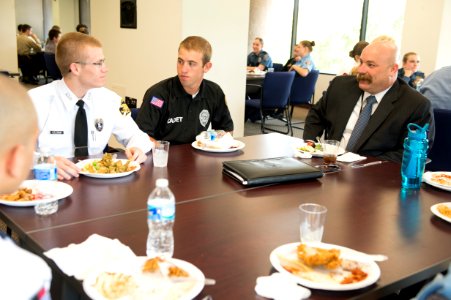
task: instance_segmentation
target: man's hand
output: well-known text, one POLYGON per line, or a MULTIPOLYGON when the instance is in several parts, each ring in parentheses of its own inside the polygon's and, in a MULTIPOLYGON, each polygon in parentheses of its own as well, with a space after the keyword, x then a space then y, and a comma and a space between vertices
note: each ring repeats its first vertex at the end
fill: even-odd
POLYGON ((80 168, 76 166, 73 162, 63 157, 58 156, 54 157, 54 158, 56 162, 58 175, 58 180, 69 180, 76 177, 79 177, 80 168))
POLYGON ((133 148, 129 148, 125 149, 125 154, 128 160, 135 161, 139 163, 143 163, 147 158, 146 154, 139 148, 135 147, 131 147, 133 148))

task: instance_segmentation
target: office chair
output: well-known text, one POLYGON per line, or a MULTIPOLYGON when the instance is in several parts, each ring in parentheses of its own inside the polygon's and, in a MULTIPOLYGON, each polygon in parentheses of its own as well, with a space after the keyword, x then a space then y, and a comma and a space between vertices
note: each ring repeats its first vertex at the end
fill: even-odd
POLYGON ((261 119, 261 133, 267 133, 266 130, 287 134, 291 132, 291 124, 290 115, 288 110, 289 106, 289 97, 295 73, 296 72, 271 72, 266 74, 261 91, 261 95, 259 99, 250 99, 246 100, 245 113, 245 118, 254 121, 257 119, 261 119), (282 115, 276 119, 282 121, 287 128, 287 131, 278 130, 276 129, 267 127, 266 124, 267 119, 277 111, 283 111, 282 115))

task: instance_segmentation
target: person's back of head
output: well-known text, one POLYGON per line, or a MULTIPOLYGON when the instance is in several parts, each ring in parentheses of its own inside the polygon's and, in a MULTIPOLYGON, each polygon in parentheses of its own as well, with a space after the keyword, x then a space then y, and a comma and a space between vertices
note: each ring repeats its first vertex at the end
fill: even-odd
POLYGON ((182 41, 179 46, 179 51, 182 47, 183 48, 187 50, 193 50, 202 53, 203 55, 202 61, 204 65, 209 62, 210 62, 212 54, 212 48, 210 44, 207 40, 202 37, 198 36, 189 36, 182 41))
POLYGON ((304 40, 299 43, 299 44, 309 49, 309 52, 312 52, 313 50, 314 45, 315 47, 315 42, 313 41, 304 40))
POLYGON ((76 27, 76 31, 81 33, 88 34, 89 34, 88 26, 84 24, 78 24, 76 27))
POLYGON ((360 56, 363 50, 369 43, 365 41, 360 41, 356 43, 353 48, 349 53, 349 55, 351 58, 355 58, 356 56, 360 56))
POLYGON ((51 29, 48 33, 48 38, 49 40, 53 40, 53 39, 58 37, 61 33, 61 31, 56 29, 51 29))
POLYGON ((0 179, 0 193, 9 193, 15 190, 20 183, 26 178, 32 165, 33 153, 35 147, 37 132, 37 118, 35 109, 31 101, 24 88, 18 83, 12 79, 0 75, 0 139, 2 142, 0 144, 0 179))
POLYGON ((63 35, 60 39, 57 45, 56 54, 56 62, 61 72, 62 76, 64 76, 70 73, 70 64, 86 60, 86 55, 84 49, 86 47, 96 47, 101 48, 102 44, 95 38, 91 36, 81 33, 77 32, 71 32, 63 35))
POLYGON ((21 32, 21 33, 25 33, 31 29, 32 27, 30 25, 26 24, 22 24, 20 28, 21 32))

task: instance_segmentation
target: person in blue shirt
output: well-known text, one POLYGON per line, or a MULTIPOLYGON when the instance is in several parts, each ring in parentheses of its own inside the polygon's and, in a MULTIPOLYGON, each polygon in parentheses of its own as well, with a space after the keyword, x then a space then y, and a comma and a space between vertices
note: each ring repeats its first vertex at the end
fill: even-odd
POLYGON ((416 89, 417 87, 419 88, 425 77, 424 73, 418 70, 420 62, 419 56, 414 52, 409 52, 403 55, 403 67, 398 70, 398 77, 402 79, 412 87, 416 89))
POLYGON ((248 56, 247 59, 247 70, 250 71, 254 71, 257 67, 260 71, 264 71, 273 66, 272 60, 268 53, 262 49, 263 47, 263 39, 259 37, 256 37, 254 41, 252 46, 253 50, 248 56))
POLYGON ((315 47, 315 43, 316 42, 312 41, 302 40, 298 45, 299 49, 299 53, 301 57, 301 59, 291 66, 290 71, 296 71, 298 75, 305 77, 314 69, 316 69, 315 65, 312 58, 310 54, 313 50, 314 45, 315 47))

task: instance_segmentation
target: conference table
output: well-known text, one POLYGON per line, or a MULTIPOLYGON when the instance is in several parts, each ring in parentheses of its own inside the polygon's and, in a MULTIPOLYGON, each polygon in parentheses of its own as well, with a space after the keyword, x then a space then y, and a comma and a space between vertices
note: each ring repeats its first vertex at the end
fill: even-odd
MULTIPOLYGON (((450 201, 450 193, 425 184, 418 190, 401 190, 400 164, 388 162, 363 168, 353 168, 347 163, 339 163, 342 171, 327 174, 318 179, 252 187, 245 187, 222 173, 222 162, 228 160, 254 159, 285 156, 293 156, 295 140, 288 136, 274 133, 238 138, 247 145, 244 149, 227 153, 214 153, 195 149, 190 145, 171 146, 168 168, 154 168, 150 156, 139 171, 126 177, 114 179, 97 179, 82 176, 68 182, 74 189, 72 195, 60 201, 58 213, 47 217, 37 217, 32 208, 0 206, 0 216, 11 229, 17 233, 22 245, 46 259, 56 276, 83 298, 87 297, 83 292, 80 282, 63 274, 51 260, 42 253, 55 247, 64 247, 72 243, 81 243, 94 233, 113 239, 118 239, 140 256, 145 255, 145 247, 148 232, 146 202, 157 178, 166 177, 176 198, 176 219, 174 227, 175 248, 174 257, 195 264, 207 277, 217 280, 215 285, 205 287, 195 299, 202 299, 208 295, 215 299, 264 299, 254 292, 257 277, 270 275, 274 271, 269 260, 271 251, 281 245, 299 241, 299 219, 298 206, 302 203, 311 202, 325 205, 328 209, 323 242, 347 247, 367 253, 387 254, 389 260, 378 263, 382 273, 379 280, 370 286, 355 291, 335 291, 313 290, 310 299, 376 299, 427 279, 445 270, 451 262, 451 224, 431 214, 430 207, 436 203, 450 201)), ((313 165, 322 163, 321 157, 301 160, 313 165)))

